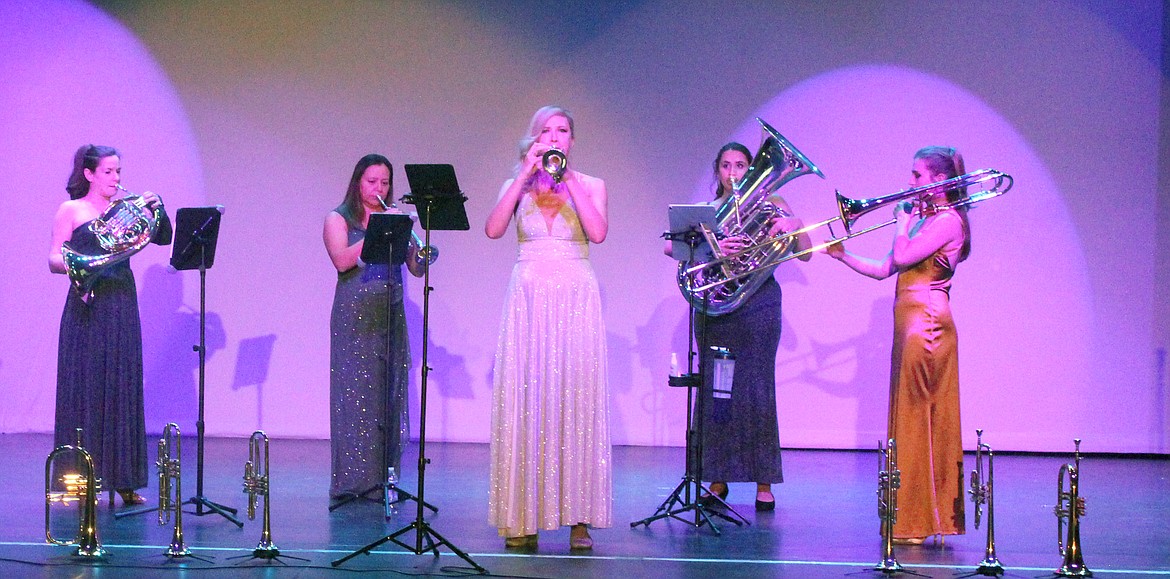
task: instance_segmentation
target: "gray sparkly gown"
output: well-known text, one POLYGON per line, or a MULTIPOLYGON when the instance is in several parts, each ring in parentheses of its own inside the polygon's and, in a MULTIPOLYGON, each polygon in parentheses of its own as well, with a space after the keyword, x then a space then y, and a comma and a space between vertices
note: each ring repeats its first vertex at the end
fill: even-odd
MULTIPOLYGON (((76 443, 76 428, 83 428, 82 445, 92 456, 104 490, 132 490, 146 487, 148 478, 143 390, 142 332, 134 277, 128 259, 108 267, 98 275, 89 300, 84 299, 70 286, 60 323, 54 442, 57 446, 76 443)), ((86 222, 74 230, 67 244, 72 249, 88 255, 106 254, 86 222)), ((170 244, 172 236, 172 224, 164 211, 152 242, 161 245, 170 244)))
POLYGON ((770 276, 738 309, 724 315, 707 317, 704 336, 703 316, 696 315, 696 333, 701 347, 704 376, 702 437, 703 443, 702 479, 711 481, 736 482, 779 483, 783 481, 777 415, 775 379, 776 356, 781 332, 781 309, 782 293, 779 284, 770 276), (727 399, 713 399, 711 387, 711 355, 707 345, 728 347, 736 358, 731 398, 727 399))
MULTIPOLYGON (((401 471, 402 446, 408 441, 409 430, 406 404, 410 359, 404 308, 401 266, 367 264, 338 274, 330 324, 331 479, 330 498, 365 492, 385 482, 387 465, 401 471), (390 290, 389 320, 387 294, 390 290), (387 340, 388 332, 391 346, 388 353, 387 340)), ((351 246, 364 238, 365 230, 355 226, 347 220, 348 241, 351 246)))

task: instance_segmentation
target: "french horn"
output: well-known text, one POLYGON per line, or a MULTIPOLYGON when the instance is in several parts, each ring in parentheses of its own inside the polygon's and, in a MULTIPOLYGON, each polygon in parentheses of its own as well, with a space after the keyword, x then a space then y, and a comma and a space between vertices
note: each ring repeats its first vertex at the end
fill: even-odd
POLYGON ((128 194, 111 204, 100 218, 89 223, 88 228, 97 238, 102 253, 86 254, 73 249, 66 241, 61 250, 67 273, 75 290, 83 297, 88 297, 101 273, 112 265, 125 261, 148 245, 156 233, 163 211, 161 202, 150 208, 144 197, 131 193, 118 184, 117 189, 128 194))

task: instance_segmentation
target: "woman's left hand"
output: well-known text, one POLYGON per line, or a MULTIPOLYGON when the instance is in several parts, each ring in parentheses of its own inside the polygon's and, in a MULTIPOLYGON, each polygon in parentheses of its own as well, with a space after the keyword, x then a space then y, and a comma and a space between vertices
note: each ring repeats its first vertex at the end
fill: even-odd
POLYGON ((160 206, 164 203, 159 195, 151 191, 147 191, 141 195, 147 206, 152 207, 156 206, 156 205, 160 206))

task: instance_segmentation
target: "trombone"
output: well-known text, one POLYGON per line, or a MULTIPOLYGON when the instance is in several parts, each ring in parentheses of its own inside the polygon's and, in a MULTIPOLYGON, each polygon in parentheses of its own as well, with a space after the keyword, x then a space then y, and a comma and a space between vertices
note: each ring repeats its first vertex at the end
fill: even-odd
POLYGON ((878 441, 879 461, 878 514, 882 524, 882 541, 883 547, 882 560, 872 569, 887 574, 903 571, 903 566, 897 561, 893 552, 893 531, 897 516, 897 496, 900 485, 900 471, 897 467, 897 453, 895 440, 891 437, 884 448, 882 442, 878 441))
POLYGON ((171 542, 165 553, 167 557, 178 558, 192 555, 190 549, 184 544, 182 524, 181 473, 181 442, 179 426, 174 423, 168 423, 164 429, 162 438, 158 441, 158 450, 156 462, 159 482, 159 495, 158 520, 160 527, 170 522, 172 510, 174 514, 174 524, 171 542), (174 453, 173 459, 171 454, 172 446, 174 453))
POLYGON ((977 428, 976 469, 971 472, 969 494, 975 506, 975 514, 974 525, 977 530, 980 524, 983 504, 987 503, 987 533, 985 557, 980 563, 975 573, 984 576, 997 576, 1004 573, 1003 567, 996 555, 994 539, 993 480, 993 452, 990 446, 983 444, 981 438, 983 430, 977 428), (984 475, 983 462, 983 453, 986 452, 987 460, 986 478, 984 475))
POLYGON ((1014 181, 1010 175, 994 169, 982 169, 935 183, 904 190, 884 196, 866 199, 850 199, 836 191, 838 215, 794 231, 784 233, 687 269, 683 273, 688 292, 702 292, 737 281, 758 271, 823 249, 827 247, 890 225, 897 221, 893 219, 854 232, 852 227, 860 217, 882 207, 908 200, 919 200, 918 212, 922 214, 967 207, 1002 195, 1012 188, 1014 181), (826 241, 798 252, 785 253, 732 276, 713 276, 715 281, 707 281, 703 272, 711 268, 721 268, 761 249, 783 247, 793 243, 797 236, 828 226, 832 237, 826 241), (940 205, 929 203, 923 199, 940 191, 963 190, 964 194, 961 200, 940 205), (842 222, 846 234, 836 238, 832 231, 832 223, 842 222), (989 187, 967 195, 966 189, 974 186, 989 187))
POLYGON ((1055 575, 1063 577, 1089 577, 1093 575, 1083 561, 1079 530, 1079 520, 1085 513, 1085 501, 1079 492, 1080 453, 1079 448, 1081 439, 1074 439, 1075 448, 1074 455, 1074 463, 1061 465, 1058 474, 1057 505, 1053 508, 1057 519, 1058 547, 1063 559, 1061 566, 1054 571, 1055 575), (1064 483, 1067 477, 1068 483, 1068 493, 1064 489, 1064 483), (1067 520, 1067 535, 1064 535, 1065 520, 1067 520))
POLYGON ((74 556, 90 558, 102 558, 106 553, 98 538, 96 518, 96 511, 101 482, 97 477, 93 458, 82 446, 82 428, 76 428, 77 445, 62 445, 51 451, 46 460, 45 471, 45 529, 47 543, 66 546, 76 545, 74 556), (52 535, 51 508, 55 502, 67 506, 73 501, 78 501, 78 528, 76 536, 72 540, 57 539, 52 535), (58 459, 65 461, 67 465, 55 464, 58 459))

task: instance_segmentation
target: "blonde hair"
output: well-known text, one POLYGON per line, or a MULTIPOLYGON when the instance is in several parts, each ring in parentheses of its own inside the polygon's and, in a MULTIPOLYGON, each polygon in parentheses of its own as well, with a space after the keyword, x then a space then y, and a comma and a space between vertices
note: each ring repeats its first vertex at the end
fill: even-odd
MULTIPOLYGON (((529 128, 526 135, 519 142, 518 158, 521 163, 531 147, 537 139, 548 120, 556 116, 562 116, 567 119, 570 131, 570 137, 575 137, 575 127, 573 115, 570 111, 563 107, 555 105, 547 105, 537 110, 531 119, 529 128)), ((519 172, 520 164, 518 163, 516 170, 519 172)))

